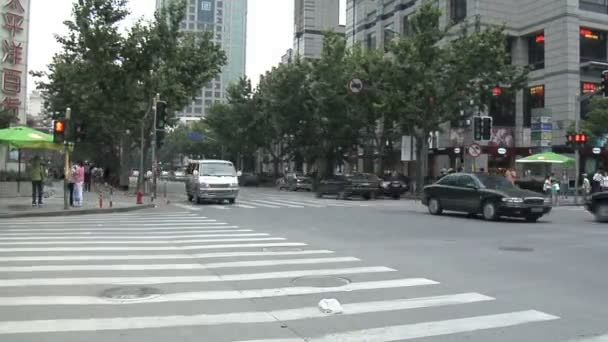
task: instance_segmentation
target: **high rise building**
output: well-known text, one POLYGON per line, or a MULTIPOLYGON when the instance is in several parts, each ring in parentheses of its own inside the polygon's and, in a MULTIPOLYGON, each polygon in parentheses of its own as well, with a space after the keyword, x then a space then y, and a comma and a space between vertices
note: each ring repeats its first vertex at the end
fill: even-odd
MULTIPOLYGON (((181 29, 185 31, 200 32, 204 31, 212 32, 214 41, 222 47, 227 57, 227 63, 224 67, 221 74, 207 84, 201 91, 192 103, 185 108, 178 115, 182 121, 188 121, 197 120, 205 116, 210 107, 214 104, 225 101, 227 86, 245 75, 246 51, 247 0, 188 0, 185 19, 181 24, 181 29)), ((157 9, 162 6, 170 0, 157 0, 157 9)))
POLYGON ((339 25, 339 0, 295 0, 294 13, 294 54, 298 55, 305 58, 315 58, 321 55, 323 44, 323 32, 330 30, 340 32, 344 32, 344 27, 339 25))
MULTIPOLYGON (((495 96, 487 114, 495 118, 491 141, 480 142, 484 153, 475 160, 478 167, 497 168, 512 167, 516 158, 542 150, 552 149, 562 153, 573 153, 565 144, 566 133, 579 114, 583 119, 588 111, 588 103, 579 103, 578 95, 595 91, 599 88, 601 71, 608 69, 608 1, 604 0, 521 0, 505 1, 483 0, 436 0, 437 4, 443 12, 442 25, 457 24, 478 15, 483 24, 504 24, 508 36, 507 49, 513 64, 531 67, 527 86, 516 94, 495 96)), ((381 48, 396 35, 408 35, 410 28, 408 20, 422 1, 412 0, 347 0, 346 21, 347 25, 346 34, 350 45, 358 41, 368 48, 381 48)), ((432 158, 436 169, 454 164, 443 164, 436 161, 453 159, 453 150, 465 151, 463 144, 471 141, 469 127, 452 127, 444 131, 432 158)), ((589 170, 594 170, 594 160, 588 158, 585 166, 589 170)), ((583 154, 591 155, 590 147, 583 154)))

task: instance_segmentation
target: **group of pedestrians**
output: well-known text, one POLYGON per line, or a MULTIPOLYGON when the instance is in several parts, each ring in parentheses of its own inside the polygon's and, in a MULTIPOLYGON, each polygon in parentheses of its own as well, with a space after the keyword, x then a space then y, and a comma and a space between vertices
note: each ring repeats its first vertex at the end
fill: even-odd
POLYGON ((93 179, 99 177, 99 172, 100 168, 95 167, 92 163, 80 161, 71 166, 68 178, 69 202, 70 206, 77 207, 81 207, 84 200, 84 192, 92 192, 92 185, 93 179))

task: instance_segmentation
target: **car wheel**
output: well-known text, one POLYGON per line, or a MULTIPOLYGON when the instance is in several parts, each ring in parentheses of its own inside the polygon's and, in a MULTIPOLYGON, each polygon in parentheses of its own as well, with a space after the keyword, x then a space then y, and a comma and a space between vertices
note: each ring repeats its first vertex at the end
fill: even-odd
POLYGON ((489 202, 484 203, 482 211, 483 216, 485 220, 492 221, 496 221, 498 218, 498 212, 496 206, 493 202, 487 201, 489 202))
POLYGON ((596 204, 594 208, 594 213, 595 217, 598 222, 608 222, 608 203, 606 202, 602 202, 597 204, 596 204))
POLYGON ((532 216, 528 216, 524 219, 528 222, 534 223, 538 221, 539 220, 541 216, 534 215, 532 216))
POLYGON ((235 204, 236 199, 232 198, 230 199, 228 199, 228 203, 231 204, 235 204))
POLYGON ((191 195, 187 195, 188 202, 192 202, 193 198, 193 196, 191 195))
POLYGON ((316 194, 315 192, 315 197, 317 198, 321 198, 323 197, 323 193, 319 192, 317 192, 316 194))
POLYGON ((195 200, 198 205, 199 203, 199 205, 203 203, 202 198, 196 197, 195 200))
POLYGON ((440 203, 438 199, 432 198, 430 198, 428 204, 428 210, 430 214, 435 215, 441 215, 443 211, 443 210, 440 203))

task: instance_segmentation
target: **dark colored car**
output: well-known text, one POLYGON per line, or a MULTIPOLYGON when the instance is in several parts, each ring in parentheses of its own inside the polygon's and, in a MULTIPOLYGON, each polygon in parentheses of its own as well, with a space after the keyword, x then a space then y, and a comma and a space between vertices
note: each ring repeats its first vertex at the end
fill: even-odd
POLYGON ((255 186, 255 187, 259 186, 260 181, 258 175, 254 173, 248 172, 243 172, 238 178, 240 187, 241 186, 255 186))
POLYGON ((282 180, 277 182, 278 189, 281 190, 297 191, 301 190, 312 191, 312 185, 313 183, 311 178, 299 173, 287 173, 282 179, 282 180))
POLYGON ((592 195, 586 202, 586 209, 594 215, 597 221, 602 222, 608 222, 608 192, 597 192, 592 195))
POLYGON ((395 199, 399 199, 405 192, 409 191, 409 185, 410 181, 407 177, 393 176, 385 176, 380 185, 381 190, 383 195, 386 196, 391 197, 395 199))
POLYGON ((545 199, 540 194, 527 190, 523 190, 513 185, 503 177, 484 174, 455 173, 446 176, 437 182, 424 188, 423 204, 427 206, 430 213, 434 215, 440 215, 444 210, 462 212, 475 215, 481 213, 486 220, 498 220, 501 216, 508 217, 521 217, 530 222, 535 222, 541 217, 551 211, 551 206, 545 203, 545 199))
POLYGON ((380 179, 376 176, 372 174, 368 174, 360 173, 361 174, 343 175, 338 175, 325 179, 321 180, 316 191, 316 196, 321 197, 325 195, 337 195, 338 199, 346 199, 353 196, 360 196, 367 200, 376 198, 380 187, 380 179))

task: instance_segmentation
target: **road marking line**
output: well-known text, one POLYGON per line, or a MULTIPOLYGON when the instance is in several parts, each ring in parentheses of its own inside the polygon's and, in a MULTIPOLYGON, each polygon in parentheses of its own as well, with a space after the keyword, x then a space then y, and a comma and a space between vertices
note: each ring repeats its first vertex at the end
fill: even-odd
MULTIPOLYGON (((198 222, 217 222, 213 219, 194 217, 172 218, 174 219, 160 218, 157 219, 145 217, 147 218, 129 219, 111 219, 109 218, 105 220, 101 219, 97 220, 93 220, 78 222, 68 222, 71 224, 85 224, 108 223, 153 223, 163 223, 198 222)), ((36 224, 53 225, 65 225, 67 222, 49 221, 42 221, 40 222, 20 222, 8 223, 8 225, 13 226, 31 226, 36 224)))
POLYGON ((319 205, 306 203, 293 201, 289 200, 284 200, 276 198, 270 198, 274 201, 277 202, 281 202, 285 203, 290 204, 307 207, 321 208, 324 206, 319 205))
POLYGON ((186 205, 177 203, 174 203, 173 205, 183 209, 194 211, 198 211, 203 210, 199 207, 195 207, 190 205, 186 205))
POLYGON ((71 228, 63 229, 55 228, 30 230, 24 229, 4 229, 1 231, 12 232, 29 232, 33 233, 56 232, 86 232, 93 231, 106 232, 111 231, 134 232, 146 232, 165 231, 194 230, 221 229, 236 229, 241 227, 239 226, 227 226, 224 222, 219 224, 198 226, 191 225, 183 226, 175 226, 173 230, 170 226, 162 227, 146 227, 138 226, 134 227, 112 228, 103 227, 87 228, 71 228))
POLYGON ((243 244, 228 244, 210 245, 188 246, 156 246, 152 247, 146 246, 131 246, 109 247, 53 247, 31 248, 0 248, 0 252, 60 252, 83 251, 182 251, 187 250, 210 249, 244 248, 282 247, 305 246, 308 244, 302 243, 293 243, 284 242, 280 243, 265 243, 243 244))
POLYGON ((232 234, 227 234, 217 234, 175 235, 153 236, 146 235, 124 236, 106 235, 108 236, 52 236, 18 237, 5 237, 0 235, 0 245, 5 241, 15 241, 22 242, 23 240, 32 241, 43 240, 47 241, 51 240, 60 241, 69 241, 76 240, 81 241, 105 239, 108 240, 119 240, 126 241, 135 239, 148 240, 167 240, 165 239, 174 240, 193 238, 239 237, 252 237, 271 236, 267 233, 254 233, 232 234))
MULTIPOLYGON (((139 222, 135 221, 101 221, 94 223, 86 223, 90 225, 127 226, 170 226, 189 225, 198 224, 204 225, 215 224, 223 224, 218 222, 215 220, 210 220, 206 219, 204 220, 176 220, 172 221, 156 220, 153 221, 149 220, 139 222)), ((20 228, 25 230, 29 230, 42 229, 38 227, 32 227, 32 223, 24 223, 22 224, 9 224, 8 227, 20 228)), ((67 223, 46 223, 43 225, 53 227, 57 226, 64 227, 67 223)))
POLYGON ((241 204, 239 200, 236 205, 236 207, 250 209, 254 209, 258 207, 242 204, 241 204))
MULTIPOLYGON (((357 267, 355 268, 344 268, 290 271, 280 272, 257 273, 245 274, 233 274, 218 276, 214 275, 198 276, 178 276, 156 277, 100 277, 78 278, 35 278, 13 279, 0 279, 0 287, 39 286, 62 286, 85 285, 152 285, 176 283, 197 283, 277 279, 294 278, 306 276, 341 275, 351 274, 372 273, 393 272, 397 270, 386 267, 357 267)), ((11 297, 0 297, 0 305, 19 305, 15 303, 23 301, 24 305, 42 305, 42 302, 36 302, 35 299, 43 301, 60 299, 55 304, 60 305, 71 298, 79 298, 70 296, 64 297, 42 297, 18 297, 11 299, 11 297)), ((175 294, 169 294, 162 296, 165 298, 174 298, 175 294)), ((285 293, 291 293, 289 289, 295 288, 287 288, 285 293)), ((232 291, 235 293, 241 293, 241 291, 232 291)), ((202 292, 202 294, 207 294, 207 292, 202 292)), ((272 294, 271 290, 268 295, 272 294)))
POLYGON ((259 207, 272 208, 279 208, 278 206, 265 204, 261 203, 255 203, 248 200, 239 200, 240 203, 245 203, 248 205, 259 207))
POLYGON ((279 339, 272 339, 241 341, 242 342, 300 342, 304 341, 313 342, 347 342, 384 341, 409 340, 430 337, 448 335, 459 333, 498 328, 502 328, 531 323, 555 320, 559 319, 559 317, 551 315, 535 310, 528 310, 501 314, 469 317, 465 318, 439 321, 435 321, 404 325, 352 331, 341 333, 331 334, 320 337, 303 339, 299 338, 279 339))
POLYGON ((316 258, 302 259, 268 260, 244 261, 201 264, 148 264, 136 265, 132 264, 120 265, 107 264, 97 265, 55 265, 33 266, 0 266, 0 272, 47 272, 98 271, 132 271, 155 270, 199 270, 225 268, 258 267, 272 266, 291 265, 323 264, 330 263, 357 262, 361 260, 353 257, 336 257, 332 258, 316 258))
POLYGON ((236 236, 257 236, 255 235, 233 234, 238 233, 253 232, 255 230, 247 229, 233 229, 229 230, 205 230, 199 233, 206 233, 201 235, 196 231, 190 231, 180 232, 176 231, 166 232, 154 232, 158 235, 135 235, 131 232, 121 234, 118 232, 87 232, 65 233, 36 233, 34 237, 29 233, 0 233, 0 240, 35 240, 88 239, 96 238, 109 239, 133 239, 137 238, 144 239, 160 239, 209 237, 236 236), (211 233, 218 233, 216 234, 209 234, 211 233))
POLYGON ((277 256, 307 255, 318 254, 334 254, 334 252, 329 250, 301 250, 303 251, 249 252, 220 252, 192 254, 173 254, 159 255, 155 254, 133 255, 74 255, 52 256, 29 256, 7 257, 0 257, 0 262, 38 261, 81 261, 104 260, 161 260, 184 259, 198 259, 221 258, 268 256, 268 257, 277 256))
MULTIPOLYGON (((282 241, 286 240, 285 238, 275 237, 264 237, 262 238, 231 238, 209 239, 174 240, 169 241, 139 240, 126 241, 122 240, 103 240, 81 241, 38 241, 0 242, 0 246, 13 246, 34 245, 151 245, 155 244, 159 245, 174 244, 208 243, 221 242, 243 242, 266 241, 282 241)), ((4 248, 0 247, 0 250, 4 248)))
MULTIPOLYGON (((316 307, 304 307, 295 309, 279 310, 267 312, 240 312, 221 314, 206 314, 183 316, 156 316, 78 319, 41 320, 0 322, 0 334, 22 334, 27 333, 99 331, 140 329, 233 324, 274 323, 278 321, 288 321, 329 317, 316 307)), ((345 311, 340 315, 355 315, 423 308, 463 304, 494 300, 493 298, 474 293, 466 293, 453 295, 384 301, 351 303, 342 305, 345 311)))
POLYGON ((608 335, 601 335, 603 336, 598 336, 586 338, 576 339, 570 340, 567 342, 608 342, 608 335))
POLYGON ((232 208, 225 207, 227 206, 219 205, 211 205, 208 207, 222 210, 229 210, 232 208))
POLYGON ((293 205, 284 203, 280 203, 266 200, 251 200, 251 201, 268 204, 268 205, 272 205, 285 207, 292 208, 304 208, 303 206, 299 205, 293 205))

